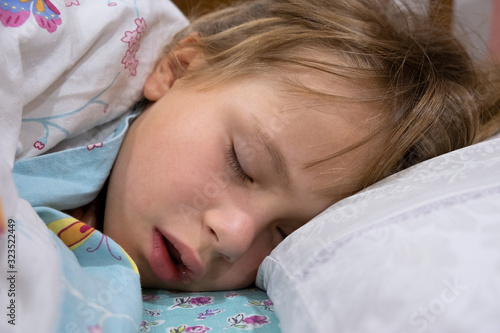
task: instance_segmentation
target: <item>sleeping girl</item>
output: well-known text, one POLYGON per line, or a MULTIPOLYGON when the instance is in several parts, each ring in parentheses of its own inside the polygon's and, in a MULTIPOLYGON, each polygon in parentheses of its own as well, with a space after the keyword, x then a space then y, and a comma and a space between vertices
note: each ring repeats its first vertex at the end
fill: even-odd
MULTIPOLYGON (((416 9, 391 0, 258 0, 246 1, 196 19, 170 43, 145 81, 142 99, 119 128, 106 140, 91 163, 85 163, 88 147, 74 148, 16 161, 13 174, 21 197, 33 198, 48 190, 58 192, 53 184, 36 181, 47 173, 60 175, 54 185, 67 175, 72 187, 51 202, 30 202, 50 228, 50 223, 73 217, 102 232, 110 244, 117 243, 131 259, 131 267, 137 266, 142 287, 200 291, 243 288, 252 284, 260 263, 282 240, 329 206, 396 172, 428 159, 483 140, 500 130, 499 67, 475 64, 467 54, 463 45, 445 28, 416 9), (82 187, 91 187, 95 196, 78 205, 64 196, 77 196, 82 187), (71 155, 72 161, 80 160, 87 169, 74 176, 74 164, 66 163, 71 155)), ((66 225, 53 227, 61 232, 66 225)))

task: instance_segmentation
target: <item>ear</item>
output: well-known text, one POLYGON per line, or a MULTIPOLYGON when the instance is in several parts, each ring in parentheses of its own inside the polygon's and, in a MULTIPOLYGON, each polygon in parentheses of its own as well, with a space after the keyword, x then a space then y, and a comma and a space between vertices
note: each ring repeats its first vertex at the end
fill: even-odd
POLYGON ((171 50, 169 54, 163 56, 156 65, 153 71, 146 80, 144 86, 144 96, 151 101, 156 101, 162 97, 172 86, 176 80, 180 79, 188 69, 196 66, 202 58, 201 50, 194 46, 188 45, 193 43, 195 36, 189 36, 183 40, 171 50))

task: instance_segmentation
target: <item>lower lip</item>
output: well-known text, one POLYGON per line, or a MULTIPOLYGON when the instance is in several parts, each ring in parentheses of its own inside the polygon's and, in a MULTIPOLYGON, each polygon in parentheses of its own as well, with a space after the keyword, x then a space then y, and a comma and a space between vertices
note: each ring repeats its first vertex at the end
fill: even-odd
POLYGON ((177 267, 170 256, 170 255, 165 244, 165 240, 163 236, 159 231, 155 229, 153 234, 152 245, 152 249, 150 255, 149 262, 151 267, 153 271, 160 280, 167 283, 174 283, 183 281, 183 274, 181 270, 177 267))

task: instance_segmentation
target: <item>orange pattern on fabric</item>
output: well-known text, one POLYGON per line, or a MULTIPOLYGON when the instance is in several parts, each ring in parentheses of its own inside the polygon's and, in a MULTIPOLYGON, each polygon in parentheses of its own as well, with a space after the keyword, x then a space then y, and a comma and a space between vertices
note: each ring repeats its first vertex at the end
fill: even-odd
POLYGON ((3 214, 2 203, 0 198, 0 235, 3 234, 6 228, 6 224, 5 219, 3 214))
POLYGON ((95 229, 82 222, 77 220, 73 218, 66 218, 58 220, 51 222, 47 227, 54 232, 63 242, 67 246, 72 250, 77 248, 84 243, 89 236, 94 233, 95 229))

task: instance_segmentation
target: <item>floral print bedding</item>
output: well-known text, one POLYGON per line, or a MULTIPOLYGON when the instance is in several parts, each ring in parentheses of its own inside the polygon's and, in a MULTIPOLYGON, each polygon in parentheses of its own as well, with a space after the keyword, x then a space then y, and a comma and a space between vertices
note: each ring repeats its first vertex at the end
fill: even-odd
POLYGON ((227 332, 252 331, 264 333, 280 332, 278 320, 274 312, 273 303, 264 291, 256 288, 228 291, 191 293, 187 292, 174 292, 165 290, 149 289, 143 290, 143 320, 140 327, 140 332, 184 333, 227 332))

